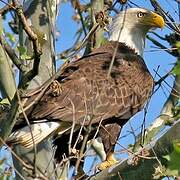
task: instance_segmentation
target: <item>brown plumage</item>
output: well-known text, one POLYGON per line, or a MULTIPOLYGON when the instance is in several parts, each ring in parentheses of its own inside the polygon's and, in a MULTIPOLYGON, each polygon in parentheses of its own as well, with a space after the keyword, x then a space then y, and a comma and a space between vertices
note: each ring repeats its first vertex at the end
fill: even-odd
POLYGON ((62 75, 57 80, 60 84, 60 93, 56 96, 53 89, 49 88, 35 107, 29 112, 28 116, 30 120, 40 119, 57 120, 72 122, 73 112, 76 125, 77 124, 81 124, 85 118, 85 123, 87 126, 91 120, 92 124, 98 123, 102 119, 105 121, 110 118, 115 117, 121 119, 128 119, 141 109, 149 96, 153 86, 153 80, 142 58, 139 56, 132 50, 123 44, 118 42, 109 42, 103 46, 95 50, 91 54, 73 62, 69 63, 67 67, 63 71, 62 75), (108 72, 114 51, 117 43, 119 44, 110 77, 108 77, 108 72), (84 117, 88 115, 88 118, 84 117))
MULTIPOLYGON (((83 123, 86 127, 91 123, 93 127, 99 126, 100 120, 104 128, 100 128, 99 135, 101 137, 107 154, 113 151, 114 147, 122 126, 136 113, 141 110, 151 93, 153 86, 153 80, 141 56, 137 55, 133 50, 122 43, 110 41, 94 51, 90 54, 68 64, 63 70, 62 74, 57 80, 59 83, 59 92, 57 93, 50 86, 37 104, 33 106, 30 110, 26 111, 29 121, 32 122, 38 120, 45 119, 49 121, 66 122, 71 125, 73 121, 77 124, 76 131, 83 123), (110 78, 108 75, 108 71, 117 43, 118 43, 118 48, 113 66, 111 70, 110 78)), ((32 102, 37 95, 36 93, 35 95, 28 99, 25 106, 32 102)), ((64 153, 57 150, 56 156, 64 153)), ((64 139, 62 134, 62 142, 67 145, 68 141, 64 143, 64 139)), ((92 137, 96 131, 94 127, 94 130, 91 134, 92 137)), ((70 129, 65 134, 69 137, 70 129)), ((59 143, 57 139, 55 143, 59 143)))
MULTIPOLYGON (((38 143, 49 136, 56 135, 55 144, 57 145, 56 158, 61 159, 64 152, 68 155, 68 143, 70 140, 70 134, 73 126, 73 134, 71 144, 73 146, 80 131, 79 129, 83 126, 82 131, 82 137, 86 133, 90 123, 91 125, 91 132, 89 132, 89 139, 93 138, 98 129, 98 136, 101 137, 107 157, 103 160, 107 160, 98 167, 102 169, 109 167, 117 161, 113 158, 114 147, 122 127, 134 114, 141 110, 151 94, 153 86, 153 80, 143 60, 143 55, 146 33, 152 28, 164 28, 165 22, 161 16, 151 11, 140 8, 131 8, 119 13, 110 26, 110 33, 109 42, 99 48, 94 50, 88 55, 68 64, 61 70, 61 74, 45 91, 38 102, 25 111, 31 124, 33 138, 27 126, 15 131, 8 140, 12 142, 19 143, 28 148, 33 146, 33 142, 38 143), (109 68, 115 53, 115 59, 109 76, 108 77, 109 68)), ((39 94, 37 93, 28 98, 25 104, 25 108, 34 101, 39 94)), ((19 120, 15 127, 15 129, 26 125, 23 115, 21 115, 19 120)), ((83 140, 79 140, 76 148, 79 149, 83 140)))

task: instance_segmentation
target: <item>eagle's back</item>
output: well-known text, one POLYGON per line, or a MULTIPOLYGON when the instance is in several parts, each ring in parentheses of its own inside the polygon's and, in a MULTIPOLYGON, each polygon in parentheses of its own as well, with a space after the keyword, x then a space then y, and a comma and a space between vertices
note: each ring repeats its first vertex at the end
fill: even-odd
MULTIPOLYGON (((73 122, 73 121, 77 124, 86 123, 84 124, 94 123, 114 117, 118 117, 120 119, 128 119, 141 110, 151 93, 153 86, 153 80, 142 58, 136 54, 133 50, 121 43, 111 41, 95 50, 90 54, 68 64, 62 71, 61 76, 56 80, 59 82, 58 87, 58 94, 54 94, 54 90, 50 86, 37 104, 32 107, 31 111, 26 111, 30 121, 42 119, 73 122), (111 70, 110 76, 108 76, 109 69, 116 47, 118 47, 114 60, 113 66, 111 70)), ((32 101, 30 98, 26 105, 32 101)))

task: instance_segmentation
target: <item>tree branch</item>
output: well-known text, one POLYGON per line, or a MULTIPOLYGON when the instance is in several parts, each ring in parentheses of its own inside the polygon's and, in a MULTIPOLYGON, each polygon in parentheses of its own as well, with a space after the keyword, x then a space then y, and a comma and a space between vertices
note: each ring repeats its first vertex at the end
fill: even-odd
POLYGON ((157 156, 156 158, 144 159, 143 159, 135 166, 131 163, 134 161, 130 158, 127 159, 121 162, 114 166, 104 170, 96 175, 90 178, 90 180, 100 180, 105 178, 106 179, 127 179, 125 180, 139 179, 144 180, 149 179, 153 179, 153 175, 155 172, 155 167, 157 167, 161 164, 158 163, 163 163, 163 156, 167 154, 170 154, 173 150, 173 141, 177 139, 180 139, 180 122, 177 122, 174 126, 165 133, 157 142, 153 143, 153 142, 146 147, 149 151, 150 152, 150 156, 157 156))
POLYGON ((20 83, 20 87, 22 84, 24 85, 35 77, 38 73, 40 61, 40 57, 42 54, 41 48, 38 41, 38 37, 30 27, 27 21, 22 8, 18 2, 17 0, 13 0, 13 5, 15 9, 15 11, 19 19, 23 26, 23 28, 31 41, 32 41, 33 48, 34 54, 34 61, 32 70, 31 70, 22 77, 22 82, 20 83))
POLYGON ((8 11, 12 9, 13 5, 12 7, 12 3, 10 3, 6 5, 0 9, 0 15, 2 15, 2 16, 8 12, 8 11))
POLYGON ((27 70, 26 66, 23 65, 22 61, 20 61, 20 60, 17 56, 15 52, 8 43, 7 40, 6 42, 2 35, 1 34, 0 39, 0 43, 1 45, 9 56, 12 61, 17 67, 21 72, 26 72, 27 70))
POLYGON ((150 36, 148 35, 146 36, 147 38, 148 39, 155 45, 162 49, 163 49, 168 53, 173 56, 175 56, 174 52, 169 50, 168 48, 153 38, 150 36))
POLYGON ((164 11, 164 10, 156 0, 150 0, 151 3, 155 10, 161 14, 164 18, 166 22, 167 25, 173 30, 179 34, 180 34, 180 28, 173 22, 175 22, 173 18, 169 13, 164 11))
MULTIPOLYGON (((16 87, 14 78, 12 68, 10 62, 10 60, 4 49, 2 45, 0 43, 0 90, 3 97, 4 98, 8 98, 10 102, 11 101, 13 97, 16 90, 16 87)), ((0 30, 2 33, 2 19, 1 19, 2 17, 0 16, 0 30)), ((0 126, 0 127, 4 127, 2 126, 0 126)))

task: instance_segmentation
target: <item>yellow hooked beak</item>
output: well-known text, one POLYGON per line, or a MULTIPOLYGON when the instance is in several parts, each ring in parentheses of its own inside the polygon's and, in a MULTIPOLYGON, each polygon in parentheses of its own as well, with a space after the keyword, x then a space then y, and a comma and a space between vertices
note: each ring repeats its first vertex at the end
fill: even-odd
POLYGON ((165 24, 163 17, 154 12, 149 13, 151 14, 147 14, 149 15, 145 17, 143 21, 144 21, 145 24, 152 27, 153 28, 162 28, 166 25, 165 24))
POLYGON ((159 15, 156 13, 152 12, 151 17, 152 15, 152 25, 155 27, 162 28, 166 25, 165 24, 163 17, 159 15))

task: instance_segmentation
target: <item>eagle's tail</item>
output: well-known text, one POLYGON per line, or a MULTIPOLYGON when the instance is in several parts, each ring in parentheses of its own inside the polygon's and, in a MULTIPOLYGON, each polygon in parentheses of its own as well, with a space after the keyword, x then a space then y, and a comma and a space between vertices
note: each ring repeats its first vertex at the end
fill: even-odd
POLYGON ((39 123, 31 124, 30 127, 28 126, 22 128, 18 130, 13 132, 10 136, 7 141, 7 144, 20 144, 25 147, 27 148, 31 148, 50 136, 54 134, 56 132, 60 132, 57 134, 62 134, 70 129, 71 128, 68 123, 66 125, 62 123, 63 124, 56 122, 42 122, 44 123, 39 123))

